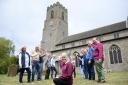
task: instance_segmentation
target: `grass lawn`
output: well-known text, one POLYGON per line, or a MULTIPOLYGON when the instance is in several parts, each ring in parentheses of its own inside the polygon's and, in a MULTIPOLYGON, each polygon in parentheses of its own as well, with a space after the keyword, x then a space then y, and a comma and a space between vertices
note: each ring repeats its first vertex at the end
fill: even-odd
MULTIPOLYGON (((76 78, 75 78, 73 82, 75 83, 72 85, 128 85, 128 72, 115 72, 113 73, 106 73, 106 81, 108 82, 104 83, 97 83, 96 81, 81 79, 80 75, 78 74, 76 78)), ((0 85, 49 85, 53 85, 51 78, 50 80, 44 80, 44 79, 41 81, 35 81, 32 83, 27 83, 26 80, 27 80, 25 76, 23 80, 25 82, 22 84, 19 83, 18 80, 18 76, 14 77, 7 77, 7 75, 0 75, 0 85)))

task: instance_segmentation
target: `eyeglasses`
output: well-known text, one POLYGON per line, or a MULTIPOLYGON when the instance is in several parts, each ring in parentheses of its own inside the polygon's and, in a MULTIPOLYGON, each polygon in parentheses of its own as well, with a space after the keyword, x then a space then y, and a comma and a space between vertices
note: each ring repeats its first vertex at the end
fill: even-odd
POLYGON ((62 57, 62 60, 66 60, 66 58, 64 57, 62 57))

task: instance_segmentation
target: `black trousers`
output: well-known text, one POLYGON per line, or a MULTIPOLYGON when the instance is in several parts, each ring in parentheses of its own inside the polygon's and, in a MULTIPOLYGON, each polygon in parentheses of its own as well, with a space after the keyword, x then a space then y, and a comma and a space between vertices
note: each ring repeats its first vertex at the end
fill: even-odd
POLYGON ((54 78, 53 81, 55 85, 68 85, 67 81, 62 80, 58 78, 54 78))
POLYGON ((48 67, 45 74, 45 80, 48 79, 49 79, 50 71, 50 67, 48 67))
POLYGON ((76 78, 76 69, 74 65, 73 75, 74 73, 74 78, 76 78))
POLYGON ((30 68, 20 68, 19 71, 19 82, 22 83, 24 81, 22 81, 24 72, 26 69, 27 73, 27 78, 29 83, 30 81, 31 76, 31 72, 30 68))
POLYGON ((94 65, 94 59, 93 61, 92 59, 90 64, 87 64, 88 72, 89 76, 89 80, 95 80, 95 76, 94 65))
POLYGON ((55 67, 51 67, 51 78, 53 78, 53 74, 55 71, 55 78, 57 74, 57 71, 55 67))

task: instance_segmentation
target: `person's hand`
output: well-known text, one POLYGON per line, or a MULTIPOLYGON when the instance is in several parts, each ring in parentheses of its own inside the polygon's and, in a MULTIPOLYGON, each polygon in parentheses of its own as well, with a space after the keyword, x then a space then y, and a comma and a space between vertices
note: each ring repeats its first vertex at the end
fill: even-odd
POLYGON ((102 59, 99 59, 99 62, 102 62, 102 59))
POLYGON ((56 60, 58 61, 62 59, 61 56, 58 56, 56 60))
POLYGON ((88 63, 89 64, 92 62, 89 60, 88 63))

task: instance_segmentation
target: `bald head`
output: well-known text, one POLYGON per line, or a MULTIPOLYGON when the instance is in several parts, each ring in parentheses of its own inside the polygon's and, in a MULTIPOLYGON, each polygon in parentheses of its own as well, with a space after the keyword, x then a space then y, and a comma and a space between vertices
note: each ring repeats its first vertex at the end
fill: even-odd
POLYGON ((88 45, 89 47, 92 46, 93 42, 92 41, 88 41, 88 45))
POLYGON ((98 39, 95 37, 92 39, 93 43, 99 43, 98 39))

